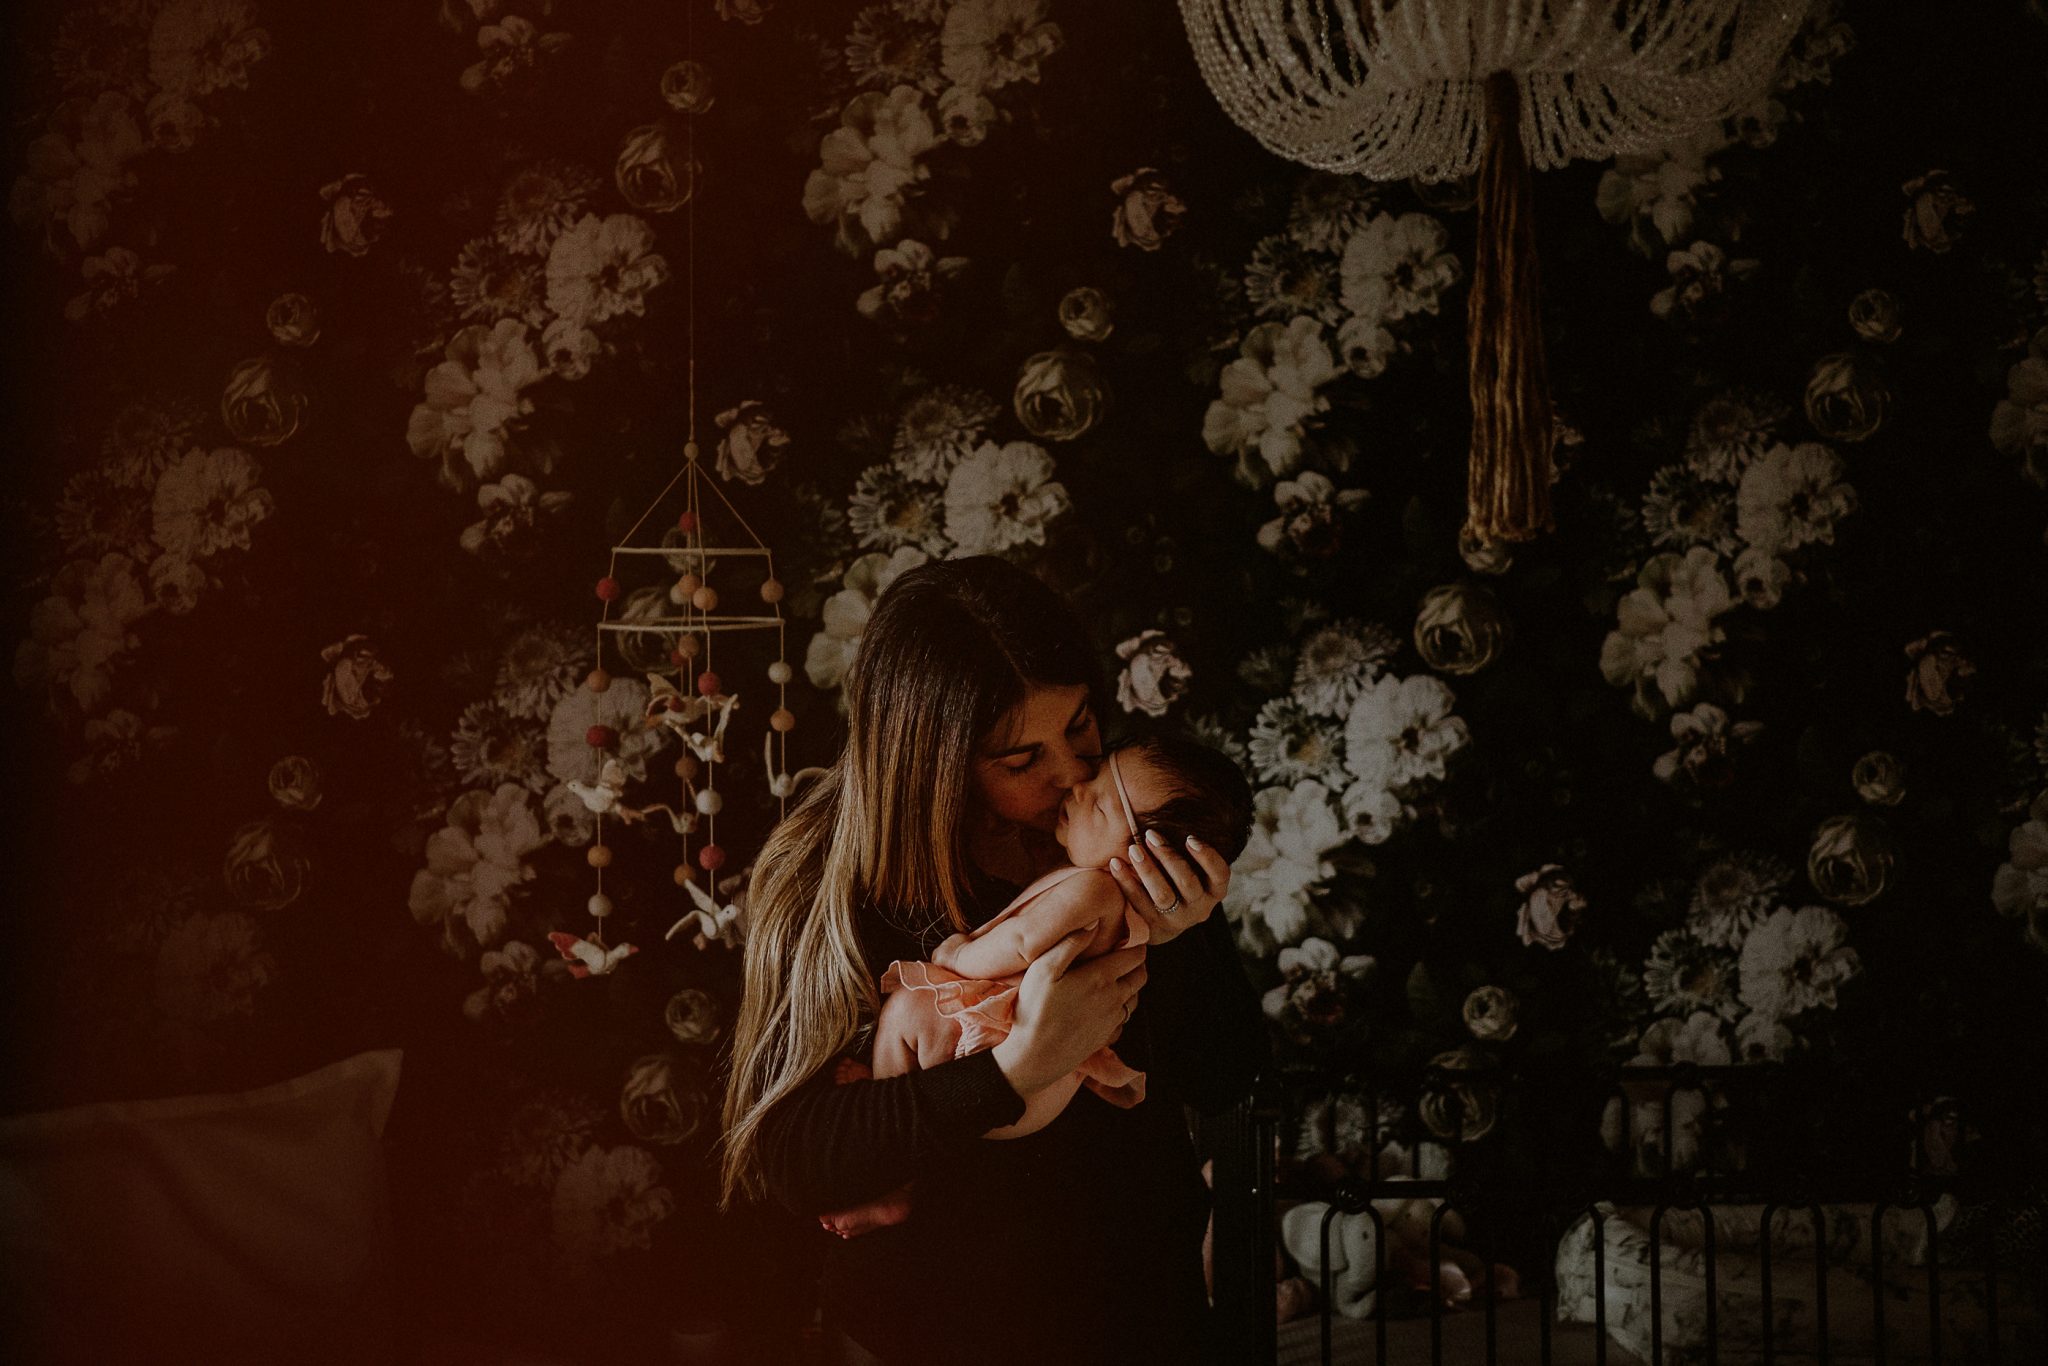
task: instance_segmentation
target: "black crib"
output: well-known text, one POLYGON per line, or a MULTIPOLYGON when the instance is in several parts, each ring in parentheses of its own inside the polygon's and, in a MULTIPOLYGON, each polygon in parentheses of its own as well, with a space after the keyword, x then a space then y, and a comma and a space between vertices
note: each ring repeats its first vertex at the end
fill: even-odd
POLYGON ((1201 1144, 1214 1163, 1213 1359, 1256 1366, 1301 1362, 1465 1361, 1494 1363, 1635 1362, 1643 1357, 1610 1340, 1609 1220, 1648 1217, 1648 1359, 1655 1362, 2041 1362, 2040 1163, 2044 1153, 2036 1105, 2010 1094, 1981 1121, 1951 1096, 1902 1106, 1896 1086, 1868 1085, 1843 1070, 1766 1065, 1622 1067, 1597 1075, 1560 1069, 1478 1079, 1434 1070, 1402 1079, 1280 1071, 1261 1077, 1250 1099, 1201 1123, 1201 1144), (1371 1221, 1376 1287, 1388 1287, 1386 1228, 1373 1200, 1441 1199, 1429 1226, 1427 1312, 1406 1321, 1333 1319, 1330 1245, 1332 1221, 1354 1215, 1371 1221), (1789 1274, 1812 1278, 1813 1340, 1794 1347, 1776 1340, 1774 1311, 1731 1325, 1715 1276, 1739 1255, 1716 1246, 1716 1224, 1740 1210, 1762 1223, 1745 1276, 1760 1275, 1760 1304, 1774 1306, 1789 1274), (1350 1094, 1372 1127, 1362 1168, 1320 1183, 1278 1152, 1309 1095, 1350 1094), (1276 1213, 1285 1201, 1325 1200, 1314 1339, 1303 1319, 1287 1325, 1287 1353, 1276 1317, 1276 1213), (1451 1210, 1467 1222, 1474 1251, 1521 1267, 1521 1295, 1511 1315, 1488 1281, 1464 1309, 1446 1310, 1438 1280, 1438 1241, 1451 1210), (1435 1147, 1445 1179, 1391 1179, 1379 1171, 1380 1093, 1437 1096, 1433 1133, 1408 1116, 1412 1142, 1435 1147), (1696 1220, 1692 1264, 1704 1269, 1704 1319, 1677 1336, 1667 1330, 1664 1244, 1675 1221, 1696 1220), (1868 1340, 1838 1348, 1843 1305, 1830 1315, 1831 1244, 1857 1219, 1855 1275, 1870 1277, 1868 1340), (1924 1220, 1926 1309, 1889 1302, 1885 1236, 1902 1218, 1924 1220), (1559 1327, 1558 1246, 1574 1226, 1592 1250, 1590 1322, 1559 1327), (1812 1266, 1773 1265, 1773 1233, 1800 1219, 1811 1226, 1812 1266), (1482 1127, 1521 1125, 1519 1152, 1544 1154, 1539 1166, 1497 1162, 1482 1127), (1962 1290, 1983 1327, 1966 1338, 1944 1322, 1944 1290, 1962 1290), (1671 1158, 1687 1116, 1694 1117, 1692 1150, 1671 1158), (1969 1213, 1944 1233, 1935 1212, 1941 1208, 1969 1213), (1619 1114, 1622 1143, 1600 1141, 1619 1114))

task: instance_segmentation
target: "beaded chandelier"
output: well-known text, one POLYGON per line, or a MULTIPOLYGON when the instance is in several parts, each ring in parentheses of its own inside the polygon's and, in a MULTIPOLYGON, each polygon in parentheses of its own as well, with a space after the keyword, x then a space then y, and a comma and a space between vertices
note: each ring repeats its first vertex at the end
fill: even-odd
POLYGON ((1474 423, 1468 481, 1468 531, 1482 542, 1526 540, 1550 526, 1551 412, 1539 329, 1529 171, 1653 148, 1732 113, 1766 84, 1809 9, 1808 0, 1181 0, 1182 13, 1202 75, 1227 113, 1270 151, 1319 169, 1385 179, 1443 180, 1478 171, 1480 221, 1467 321, 1474 423))

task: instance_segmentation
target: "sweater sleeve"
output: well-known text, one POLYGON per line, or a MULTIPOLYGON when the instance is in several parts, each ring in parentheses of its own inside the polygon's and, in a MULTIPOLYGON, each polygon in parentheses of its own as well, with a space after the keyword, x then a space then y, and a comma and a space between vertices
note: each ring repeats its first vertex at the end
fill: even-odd
POLYGON ((1147 1014, 1153 1076, 1200 1112, 1213 1115, 1248 1096, 1254 1078, 1270 1061, 1270 1044, 1261 1002, 1245 971, 1226 917, 1218 910, 1202 924, 1147 952, 1148 977, 1141 998, 1147 1014))
POLYGON ((940 1065, 894 1077, 835 1084, 829 1068, 778 1102, 763 1118, 760 1131, 761 1154, 770 1191, 787 1208, 800 1215, 816 1215, 876 1198, 916 1178, 928 1165, 993 1129, 1017 1122, 1026 1104, 1010 1085, 988 1049, 940 1065))

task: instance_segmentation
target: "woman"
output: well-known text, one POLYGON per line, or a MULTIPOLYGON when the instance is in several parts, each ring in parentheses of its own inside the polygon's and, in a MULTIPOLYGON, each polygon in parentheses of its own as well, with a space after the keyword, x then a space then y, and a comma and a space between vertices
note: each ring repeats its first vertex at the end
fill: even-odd
POLYGON ((772 1196, 806 1218, 872 1199, 915 1180, 915 1217, 827 1249, 826 1311, 884 1363, 1199 1361, 1205 1301, 1199 1252, 1208 1203, 1181 1106, 1219 1110, 1243 1096, 1266 1053, 1262 1015, 1218 908, 1230 871, 1215 850, 1142 849, 1111 870, 1150 928, 1151 944, 1074 964, 1079 938, 1041 955, 1022 980, 1012 1034, 995 1048, 900 1077, 835 1084, 835 1059, 861 1053, 878 1010, 877 978, 892 959, 925 959, 945 936, 980 924, 1062 856, 1051 835, 1065 791, 1092 777, 1101 752, 1101 680, 1089 643, 1059 598, 1030 574, 1000 559, 935 562, 903 574, 877 605, 845 684, 849 728, 843 753, 766 842, 750 894, 746 978, 727 1099, 724 1198, 772 1196), (1109 1043, 1150 1078, 1147 1102, 1127 1111, 1083 1094, 1041 1132, 1013 1141, 981 1137, 1020 1118, 1027 1099, 1109 1043))

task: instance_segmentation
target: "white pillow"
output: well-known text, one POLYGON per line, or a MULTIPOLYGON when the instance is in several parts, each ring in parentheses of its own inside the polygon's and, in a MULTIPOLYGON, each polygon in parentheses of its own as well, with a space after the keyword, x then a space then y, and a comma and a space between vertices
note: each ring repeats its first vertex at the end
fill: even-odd
POLYGON ((13 1360, 35 1362, 377 1363, 393 1359, 393 1256, 386 1170, 380 1140, 397 1086, 402 1053, 394 1049, 367 1052, 290 1081, 251 1092, 96 1105, 0 1120, 0 1335, 13 1360))

